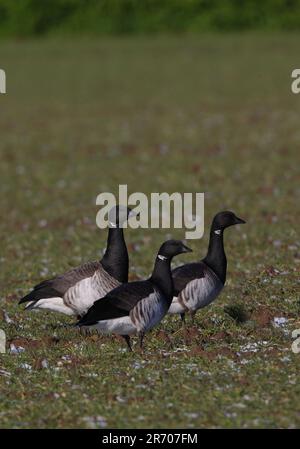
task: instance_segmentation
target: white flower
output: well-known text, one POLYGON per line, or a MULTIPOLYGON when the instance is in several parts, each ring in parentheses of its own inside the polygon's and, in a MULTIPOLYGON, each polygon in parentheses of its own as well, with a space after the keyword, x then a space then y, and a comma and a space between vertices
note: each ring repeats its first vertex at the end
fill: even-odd
POLYGON ((20 363, 20 367, 27 370, 31 371, 32 369, 31 365, 30 365, 26 363, 22 363, 21 365, 20 363))
POLYGON ((275 327, 284 327, 288 321, 288 319, 284 317, 274 317, 274 318, 273 322, 275 327))

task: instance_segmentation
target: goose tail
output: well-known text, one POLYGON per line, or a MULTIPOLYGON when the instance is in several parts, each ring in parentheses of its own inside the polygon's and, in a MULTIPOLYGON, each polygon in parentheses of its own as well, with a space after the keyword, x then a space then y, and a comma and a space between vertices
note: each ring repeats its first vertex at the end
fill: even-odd
POLYGON ((35 296, 36 296, 35 293, 37 293, 33 291, 31 292, 20 299, 18 303, 19 305, 24 303, 26 302, 30 302, 30 303, 38 301, 37 300, 35 296))

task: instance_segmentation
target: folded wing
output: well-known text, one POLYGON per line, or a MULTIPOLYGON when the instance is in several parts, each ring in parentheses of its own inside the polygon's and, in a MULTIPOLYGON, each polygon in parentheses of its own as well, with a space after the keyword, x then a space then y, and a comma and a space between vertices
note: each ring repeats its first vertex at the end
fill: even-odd
POLYGON ((42 282, 35 286, 31 292, 20 300, 19 304, 30 301, 37 301, 41 299, 56 297, 62 297, 66 292, 66 291, 77 283, 86 278, 93 276, 97 269, 101 268, 101 263, 96 261, 94 262, 89 262, 52 279, 46 280, 42 282))
POLYGON ((106 320, 118 318, 129 315, 130 311, 136 306, 138 302, 147 297, 154 292, 154 287, 150 281, 139 281, 130 283, 123 284, 110 292, 100 300, 96 301, 83 318, 78 323, 79 326, 88 326, 93 325, 102 320, 106 320))
POLYGON ((186 286, 190 282, 195 279, 199 279, 205 277, 205 265, 201 262, 196 263, 192 263, 183 265, 176 268, 172 271, 173 282, 174 286, 174 296, 178 296, 178 295, 186 286))

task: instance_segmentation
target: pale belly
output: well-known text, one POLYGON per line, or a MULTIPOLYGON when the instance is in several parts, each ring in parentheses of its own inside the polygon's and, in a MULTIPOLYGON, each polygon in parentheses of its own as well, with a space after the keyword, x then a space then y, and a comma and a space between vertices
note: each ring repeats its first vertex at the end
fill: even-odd
POLYGON ((49 298, 41 299, 35 303, 34 301, 29 302, 26 306, 25 309, 40 309, 52 311, 62 313, 71 316, 75 315, 75 312, 71 308, 66 306, 64 303, 63 299, 60 297, 51 297, 53 298, 49 298))
POLYGON ((172 302, 168 311, 169 314, 180 314, 185 312, 185 309, 183 305, 178 301, 178 297, 174 296, 172 302))
POLYGON ((137 328, 132 322, 131 318, 128 316, 119 318, 99 321, 98 323, 92 326, 89 326, 89 328, 98 330, 100 332, 106 334, 110 334, 112 333, 120 335, 132 335, 137 333, 137 328))

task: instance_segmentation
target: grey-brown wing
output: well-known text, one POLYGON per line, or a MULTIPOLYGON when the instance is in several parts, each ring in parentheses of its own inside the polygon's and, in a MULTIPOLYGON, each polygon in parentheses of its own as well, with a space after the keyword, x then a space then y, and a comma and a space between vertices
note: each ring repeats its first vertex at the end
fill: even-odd
POLYGON ((186 264, 178 267, 172 270, 172 274, 174 287, 174 296, 178 296, 178 295, 186 286, 189 282, 195 279, 203 278, 205 276, 206 266, 201 262, 196 262, 194 263, 186 264))
POLYGON ((63 294, 70 288, 82 280, 89 277, 93 276, 95 272, 99 269, 103 269, 101 263, 97 261, 93 262, 88 262, 57 277, 49 281, 54 289, 63 294))
POLYGON ((96 270, 100 269, 104 270, 100 262, 96 261, 94 262, 88 262, 82 265, 52 279, 46 280, 35 286, 31 292, 20 300, 19 304, 30 301, 36 301, 43 298, 62 297, 66 292, 69 288, 73 286, 80 281, 86 278, 93 276, 96 270))

